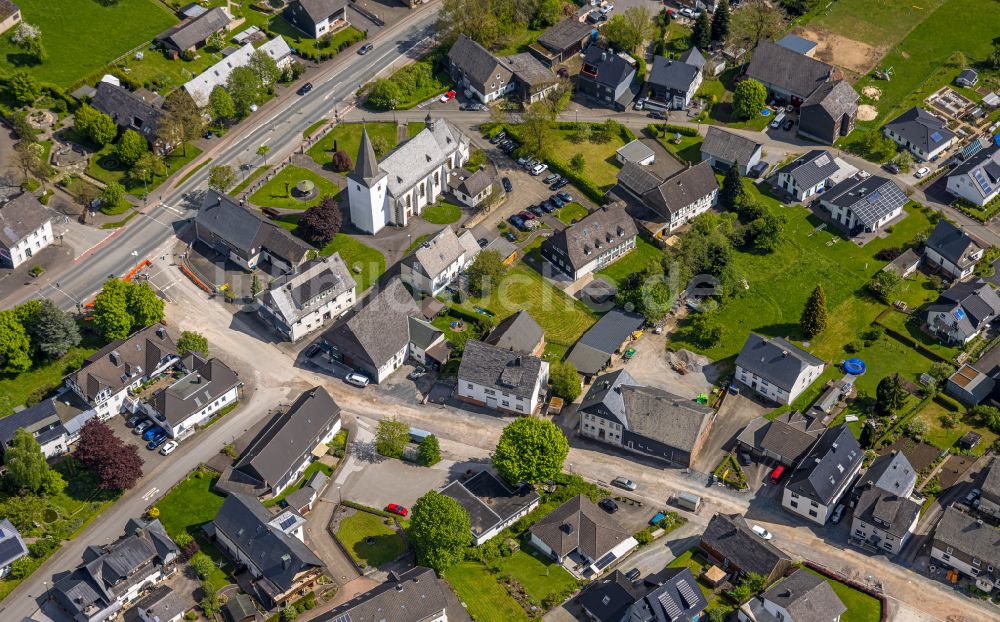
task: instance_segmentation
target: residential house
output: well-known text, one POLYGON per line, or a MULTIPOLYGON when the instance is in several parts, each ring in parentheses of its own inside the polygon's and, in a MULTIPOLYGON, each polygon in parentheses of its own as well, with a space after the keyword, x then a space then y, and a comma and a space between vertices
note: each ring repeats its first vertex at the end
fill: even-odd
POLYGON ((680 110, 685 110, 696 93, 702 82, 702 73, 701 68, 704 64, 704 59, 695 47, 685 53, 695 62, 689 63, 682 60, 676 60, 658 55, 654 56, 653 63, 647 81, 647 85, 652 94, 650 99, 665 106, 669 109, 680 110))
POLYGON ((469 340, 466 345, 457 376, 458 398, 464 402, 493 409, 503 413, 518 415, 529 415, 535 413, 545 397, 549 373, 549 363, 536 357, 493 346, 477 340, 469 340))
POLYGON ((767 40, 763 40, 757 46, 745 72, 746 77, 752 78, 762 83, 768 91, 768 96, 780 102, 785 101, 797 107, 803 104, 821 85, 836 78, 838 72, 830 65, 767 40))
POLYGON ((577 19, 565 18, 547 30, 539 36, 536 42, 529 47, 529 52, 550 67, 568 60, 583 50, 594 38, 595 28, 577 19))
POLYGON ((655 151, 642 141, 637 138, 616 150, 616 158, 619 163, 623 165, 629 161, 637 165, 646 166, 652 164, 655 160, 655 151))
POLYGON ((927 328, 945 342, 955 344, 966 344, 982 334, 991 324, 1000 312, 1000 296, 990 283, 978 278, 972 281, 961 282, 940 293, 938 299, 927 308, 927 328))
POLYGON ((131 334, 127 339, 113 341, 86 359, 79 370, 67 376, 65 380, 66 385, 82 399, 101 420, 107 420, 121 412, 127 401, 131 402, 129 392, 174 366, 180 359, 174 339, 163 324, 157 323, 131 334))
POLYGON ((884 135, 890 138, 899 146, 909 150, 912 155, 919 161, 926 161, 935 159, 955 143, 956 135, 948 129, 945 121, 920 107, 914 106, 885 124, 882 129, 884 135))
POLYGON ((805 99, 799 109, 800 114, 797 129, 798 136, 826 144, 833 145, 840 137, 849 135, 856 125, 859 96, 850 83, 844 80, 834 80, 824 83, 805 99))
POLYGON ((437 370, 446 363, 450 356, 450 346, 445 338, 444 331, 433 326, 430 322, 419 317, 409 316, 408 321, 409 343, 409 356, 418 363, 437 370))
POLYGON ((21 428, 32 434, 46 458, 56 457, 69 451, 70 437, 63 420, 68 421, 89 407, 77 398, 74 405, 65 404, 60 398, 64 396, 75 397, 75 394, 64 389, 60 396, 49 398, 0 419, 0 460, 4 456, 7 447, 11 445, 16 431, 21 428))
POLYGON ((512 88, 513 70, 503 61, 492 54, 477 42, 461 33, 448 54, 452 76, 457 86, 467 91, 482 103, 487 104, 501 98, 512 88))
POLYGON ((849 610, 836 594, 827 580, 803 568, 799 568, 781 581, 772 586, 762 594, 753 598, 738 609, 737 618, 740 622, 839 622, 843 614, 849 610))
POLYGON ((215 34, 225 32, 233 20, 227 7, 223 6, 210 9, 192 18, 185 20, 157 36, 155 40, 175 54, 186 52, 191 52, 204 45, 209 38, 215 34))
POLYGON ((616 261, 635 248, 638 231, 633 220, 619 204, 600 208, 563 230, 555 233, 544 240, 540 248, 541 256, 559 270, 575 281, 616 261))
POLYGON ((963 69, 955 80, 956 84, 968 88, 974 88, 978 83, 979 78, 977 70, 972 69, 963 69))
POLYGON ((251 576, 256 597, 269 609, 279 606, 291 598, 297 598, 299 592, 315 586, 323 572, 324 564, 304 542, 305 519, 294 510, 286 509, 274 516, 256 497, 234 492, 227 496, 207 531, 221 549, 239 566, 244 566, 251 576))
POLYGON ((916 471, 901 452, 894 451, 877 458, 862 475, 851 494, 854 500, 851 533, 851 539, 885 554, 894 555, 900 552, 915 529, 920 516, 921 504, 911 497, 917 478, 916 471))
POLYGON ((526 52, 500 58, 512 71, 513 79, 509 92, 515 95, 525 105, 541 100, 553 92, 559 83, 557 76, 545 65, 529 52, 526 52))
POLYGON ((791 411, 779 415, 772 420, 762 415, 750 421, 737 437, 736 444, 738 450, 748 454, 757 462, 768 464, 775 463, 791 468, 801 460, 827 428, 822 423, 821 419, 808 416, 796 411, 791 411))
POLYGON ((310 464, 326 453, 326 446, 341 428, 341 409, 323 387, 315 387, 305 391, 289 406, 280 409, 256 435, 233 466, 222 478, 238 484, 245 484, 253 488, 259 495, 268 493, 275 496, 300 479, 310 464))
POLYGON ((142 405, 142 412, 166 431, 172 439, 182 439, 194 433, 199 426, 205 423, 221 410, 236 404, 242 384, 236 373, 218 358, 205 359, 195 353, 189 353, 179 362, 183 374, 171 384, 157 392, 142 405))
POLYGON ((429 113, 425 120, 425 128, 411 139, 405 142, 378 162, 368 134, 364 129, 354 170, 348 176, 348 194, 351 222, 363 232, 375 234, 388 225, 406 226, 410 218, 421 214, 425 207, 438 201, 445 190, 450 170, 463 166, 469 157, 470 141, 454 125, 442 119, 432 119, 429 113))
POLYGON ((645 319, 639 315, 614 308, 601 317, 587 332, 583 334, 569 352, 566 361, 573 364, 579 373, 587 377, 596 375, 608 365, 613 355, 621 352, 625 344, 632 340, 636 332, 640 330, 645 323, 645 319))
POLYGON ((714 409, 690 399, 683 398, 658 388, 641 385, 626 370, 622 369, 597 378, 579 405, 581 435, 633 452, 667 461, 671 466, 692 467, 709 435, 716 413, 714 409))
POLYGON ((610 515, 597 507, 594 503, 581 494, 566 502, 538 521, 529 530, 531 544, 562 565, 568 556, 583 568, 580 574, 585 577, 595 577, 638 547, 638 541, 610 515))
POLYGON ((861 468, 864 453, 847 424, 843 424, 827 430, 787 479, 782 493, 782 507, 820 525, 824 525, 846 492, 861 468))
POLYGON ((328 321, 339 318, 352 308, 355 302, 356 282, 339 254, 335 252, 331 255, 306 262, 297 273, 279 276, 270 282, 267 289, 258 295, 257 315, 267 324, 272 327, 286 339, 295 342, 320 328, 328 321))
POLYGON ((764 540, 752 531, 743 516, 736 514, 729 515, 717 513, 711 519, 700 539, 699 547, 714 563, 734 575, 734 581, 750 573, 756 573, 766 578, 768 585, 783 576, 792 565, 792 559, 769 541, 764 540))
POLYGON ((545 347, 545 338, 543 329, 526 310, 520 310, 499 322, 496 326, 483 341, 487 344, 502 349, 531 355, 537 357, 541 357, 545 347))
POLYGON ((761 160, 763 148, 762 144, 751 139, 715 126, 709 126, 704 140, 701 146, 701 159, 708 162, 715 169, 723 171, 738 163, 740 175, 746 176, 752 168, 758 164, 761 160))
POLYGON ((142 135, 153 149, 161 153, 169 150, 169 146, 162 143, 157 134, 161 121, 165 114, 163 107, 164 99, 159 95, 144 88, 132 91, 105 81, 99 81, 96 86, 96 93, 91 104, 95 109, 111 117, 122 131, 131 129, 142 135))
POLYGON ((266 220, 228 195, 209 189, 205 193, 201 208, 195 218, 195 233, 198 240, 206 244, 224 258, 235 263, 245 270, 254 270, 261 262, 266 261, 283 274, 294 272, 306 261, 311 246, 293 236, 286 230, 266 220))
POLYGON ((123 618, 127 620, 133 620, 137 619, 142 622, 180 622, 189 606, 189 599, 180 593, 175 591, 166 585, 158 585, 139 600, 124 614, 123 618))
POLYGON ((296 27, 312 39, 318 39, 343 29, 349 26, 346 0, 293 0, 284 8, 283 15, 287 21, 296 27))
POLYGON ((986 399, 992 392, 996 384, 994 378, 978 369, 974 365, 964 364, 948 378, 945 389, 947 393, 955 397, 967 405, 974 406, 986 399))
POLYGON ((491 165, 482 167, 474 173, 462 168, 452 169, 448 176, 448 186, 451 193, 464 205, 473 209, 477 208, 494 195, 497 179, 497 169, 491 165))
POLYGON ((644 583, 632 582, 620 570, 616 569, 606 576, 590 583, 577 597, 575 601, 580 607, 589 622, 630 622, 630 609, 647 591, 644 583))
POLYGON ((636 75, 635 64, 620 54, 616 54, 611 50, 595 44, 586 48, 583 64, 577 79, 577 91, 603 106, 621 111, 634 100, 639 91, 636 75))
POLYGON ((15 268, 28 261, 35 255, 54 241, 52 226, 52 212, 40 203, 31 192, 23 192, 17 196, 0 204, 0 265, 11 268, 15 268))
POLYGON ((821 193, 857 173, 858 169, 839 158, 824 150, 813 150, 777 170, 774 177, 776 185, 790 195, 794 200, 803 201, 814 195, 821 193))
POLYGON ((954 570, 959 574, 973 579, 979 589, 990 593, 1000 582, 1000 530, 988 523, 962 512, 953 505, 946 508, 934 531, 931 552, 933 563, 943 565, 954 570))
POLYGON ((817 43, 796 35, 788 34, 776 42, 776 44, 799 54, 810 57, 814 57, 817 43))
POLYGON ((902 278, 906 278, 913 274, 917 269, 921 261, 921 256, 912 248, 908 248, 900 255, 883 267, 883 271, 892 271, 902 278))
POLYGON ((409 354, 410 331, 410 318, 422 316, 420 310, 399 278, 392 278, 381 291, 374 292, 364 303, 345 319, 340 320, 323 334, 323 341, 331 359, 364 373, 374 382, 381 382, 401 366, 409 354))
POLYGON ((759 394, 781 404, 790 404, 826 369, 823 361, 781 338, 767 338, 751 332, 736 360, 736 368, 735 379, 759 394))
POLYGON ((0 0, 0 34, 4 33, 11 29, 21 21, 21 14, 19 5, 10 0, 0 0))
POLYGON ((439 293, 473 262, 481 250, 472 231, 468 230, 459 235, 448 225, 436 234, 422 243, 400 261, 400 278, 413 292, 435 296, 439 293))
POLYGON ((91 544, 83 551, 83 564, 54 580, 50 595, 55 604, 64 610, 74 622, 102 622, 113 619, 148 590, 174 574, 180 557, 180 551, 158 519, 147 522, 137 519, 130 519, 125 526, 124 535, 114 542, 106 544, 91 544))
POLYGON ((322 470, 317 470, 305 481, 302 487, 287 494, 284 499, 287 506, 300 514, 304 515, 313 509, 314 504, 323 490, 329 482, 329 477, 322 470))
POLYGON ((473 546, 481 545, 536 508, 540 503, 540 497, 530 484, 522 484, 514 490, 489 471, 483 470, 465 480, 456 480, 441 489, 440 493, 457 501, 470 516, 473 546))
POLYGON ((991 203, 1000 197, 1000 146, 995 145, 976 153, 947 173, 946 189, 953 195, 981 207, 991 203))
POLYGON ((11 565, 18 560, 28 555, 29 551, 19 532, 11 522, 5 517, 0 520, 0 580, 10 574, 11 565))
POLYGON ((583 610, 588 620, 595 622, 689 622, 698 620, 708 605, 707 601, 690 569, 683 568, 667 568, 647 576, 640 582, 631 582, 617 569, 606 577, 594 582, 575 599, 583 610))
POLYGON ((703 162, 684 169, 664 180, 648 169, 627 161, 618 174, 617 186, 627 195, 639 200, 649 211, 649 216, 640 219, 643 227, 656 237, 661 238, 715 206, 718 200, 719 185, 710 164, 703 162))
POLYGON ((450 587, 429 568, 417 566, 400 573, 391 570, 386 581, 315 618, 316 622, 378 621, 391 622, 448 622, 450 610, 452 619, 462 619, 464 611, 453 597, 449 597, 450 587))
POLYGON ((941 217, 925 243, 923 255, 925 262, 932 268, 939 270, 949 277, 958 280, 964 279, 972 274, 976 264, 983 257, 984 249, 970 236, 965 231, 944 218, 941 217))
POLYGON ((216 86, 224 87, 231 73, 235 68, 247 66, 255 51, 260 51, 274 60, 281 67, 292 61, 291 49, 282 36, 276 36, 255 49, 252 43, 248 42, 184 84, 183 87, 198 107, 203 108, 208 105, 210 95, 216 86))
POLYGON ((994 457, 987 468, 981 486, 981 493, 979 509, 981 513, 987 514, 996 518, 1000 518, 1000 459, 994 457))
POLYGON ((884 177, 859 173, 844 180, 822 194, 820 198, 820 205, 829 211, 832 219, 851 236, 882 231, 889 224, 903 215, 903 208, 910 200, 894 181, 884 177))

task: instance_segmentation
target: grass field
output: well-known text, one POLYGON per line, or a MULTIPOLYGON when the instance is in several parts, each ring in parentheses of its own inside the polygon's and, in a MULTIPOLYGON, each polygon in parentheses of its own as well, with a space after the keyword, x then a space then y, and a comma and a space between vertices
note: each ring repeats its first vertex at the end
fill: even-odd
POLYGON ((384 524, 387 522, 391 523, 392 519, 362 511, 358 511, 342 521, 335 535, 354 560, 360 564, 377 567, 398 557, 406 551, 406 543, 402 535, 395 528, 384 524), (367 538, 372 538, 374 542, 368 543, 367 538))
POLYGON ((408 138, 414 137, 426 127, 426 123, 423 121, 411 121, 407 123, 407 134, 408 138))
POLYGON ((137 59, 132 56, 127 57, 115 64, 120 68, 132 79, 142 84, 150 84, 158 94, 164 95, 181 86, 219 61, 224 58, 220 52, 208 52, 204 48, 198 51, 198 57, 188 62, 182 59, 169 59, 160 51, 154 49, 150 46, 143 50, 143 59, 137 59))
POLYGON ((391 150, 397 143, 397 132, 395 123, 342 123, 337 125, 306 151, 317 164, 328 168, 334 151, 341 150, 345 151, 352 157, 352 162, 356 162, 359 152, 362 129, 367 129, 370 138, 374 143, 378 137, 385 143, 386 151, 391 150))
MULTIPOLYGON (((903 313, 895 312, 887 314, 880 320, 880 324, 914 340, 935 353, 947 359, 953 359, 960 352, 959 348, 948 346, 929 336, 919 327, 926 318, 926 313, 922 311, 917 311, 911 316, 903 313)), ((932 299, 921 302, 932 302, 936 297, 936 291, 930 288, 920 287, 918 291, 927 294, 932 299)), ((916 286, 909 289, 917 290, 916 286)), ((911 305, 916 308, 921 305, 911 305)))
POLYGON ((981 455, 992 446, 997 439, 997 435, 984 427, 979 427, 973 417, 967 414, 964 407, 947 396, 939 395, 925 405, 916 416, 929 424, 929 432, 923 440, 941 449, 950 449, 966 433, 972 431, 981 434, 983 438, 972 452, 976 455, 981 455), (942 415, 951 414, 959 416, 959 423, 953 427, 947 427, 942 421, 942 415))
POLYGON ((175 537, 184 531, 194 535, 201 525, 214 519, 225 498, 212 491, 211 487, 217 479, 211 472, 200 470, 194 472, 174 488, 155 505, 160 511, 160 519, 169 535, 175 537))
POLYGON ((553 154, 552 158, 567 165, 570 160, 577 154, 581 154, 586 162, 582 174, 599 186, 605 188, 615 184, 620 166, 616 159, 616 150, 625 144, 622 138, 616 134, 607 143, 596 143, 588 141, 576 143, 569 139, 574 130, 554 130, 549 152, 553 154))
POLYGON ((185 155, 183 150, 179 148, 164 157, 167 168, 165 176, 155 176, 144 184, 142 180, 134 178, 118 159, 115 145, 108 145, 93 155, 90 159, 87 166, 87 174, 94 178, 106 183, 116 181, 124 185, 126 192, 138 196, 147 191, 151 193, 168 178, 199 156, 203 152, 197 146, 188 144, 185 155))
POLYGON ((230 195, 235 196, 248 187, 261 176, 269 170, 271 166, 260 166, 253 171, 242 181, 233 188, 229 193, 230 195))
POLYGON ((367 290, 386 270, 386 263, 384 255, 379 251, 345 234, 338 233, 334 239, 320 250, 320 256, 328 256, 337 251, 351 271, 351 275, 357 283, 356 292, 359 294, 367 290))
POLYGON ((433 224, 444 225, 455 223, 460 219, 462 214, 461 207, 442 199, 435 204, 425 207, 421 215, 423 219, 433 224))
POLYGON ((38 65, 26 64, 27 59, 10 41, 7 35, 0 38, 0 71, 12 72, 22 68, 38 79, 67 87, 95 72, 119 56, 146 42, 179 21, 172 13, 156 0, 122 0, 108 7, 91 0, 18 0, 23 20, 40 28, 49 59, 38 65))
POLYGON ((45 394, 58 387, 67 371, 67 364, 72 361, 77 361, 81 362, 97 350, 97 344, 86 343, 78 347, 74 348, 61 358, 40 364, 27 371, 17 374, 0 374, 0 416, 6 416, 12 413, 15 407, 25 404, 26 400, 34 393, 45 394))
POLYGON ((536 606, 542 607, 545 600, 553 596, 568 597, 577 586, 576 580, 562 567, 530 545, 523 545, 521 549, 503 561, 502 572, 507 572, 520 583, 536 606))
POLYGON ((809 21, 809 25, 824 29, 876 47, 890 47, 902 39, 919 24, 930 16, 946 0, 925 0, 917 4, 902 2, 880 2, 869 0, 840 0, 830 4, 828 9, 809 21))
POLYGON ((620 283, 626 277, 635 272, 640 272, 658 263, 664 255, 660 249, 646 241, 641 237, 636 237, 636 248, 620 259, 597 272, 597 274, 614 284, 620 283))
POLYGON ((574 202, 570 202, 555 212, 556 217, 565 224, 568 225, 589 215, 589 210, 581 204, 574 202))
POLYGON ((250 196, 250 202, 256 206, 299 210, 303 210, 317 205, 326 197, 336 197, 341 189, 332 181, 310 170, 289 164, 262 187, 250 196), (290 195, 294 192, 295 186, 302 180, 310 180, 316 185, 318 192, 315 197, 307 201, 301 201, 291 196, 286 195, 286 183, 290 195))
MULTIPOLYGON (((823 577, 831 586, 836 594, 848 609, 840 618, 841 622, 879 622, 881 614, 881 604, 877 599, 851 587, 843 583, 823 577)), ((807 571, 820 576, 819 574, 807 569, 807 571)))
POLYGON ((565 346, 572 345, 596 320, 594 314, 581 302, 567 296, 558 289, 544 280, 539 273, 523 263, 518 263, 511 267, 497 288, 486 298, 470 298, 458 307, 475 315, 477 306, 494 312, 496 321, 522 309, 527 310, 540 324, 548 341, 565 346))
POLYGON ((494 578, 482 564, 474 561, 463 561, 444 572, 444 577, 467 606, 470 614, 480 622, 517 622, 530 620, 519 605, 494 578))

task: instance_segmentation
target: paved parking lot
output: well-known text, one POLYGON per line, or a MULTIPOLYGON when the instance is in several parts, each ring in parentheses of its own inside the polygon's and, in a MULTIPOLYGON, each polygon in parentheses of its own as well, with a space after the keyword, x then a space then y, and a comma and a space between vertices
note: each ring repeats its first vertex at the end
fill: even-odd
POLYGON ((175 456, 162 456, 158 450, 150 450, 146 449, 146 441, 142 439, 141 435, 135 434, 126 425, 126 421, 130 414, 127 413, 122 415, 117 415, 108 420, 107 423, 112 429, 116 435, 128 444, 134 445, 138 448, 139 454, 145 462, 144 469, 146 472, 150 471, 163 460, 169 460, 175 456))
MULTIPOLYGON (((415 465, 394 459, 384 459, 380 462, 365 464, 363 469, 354 472, 349 476, 339 492, 343 499, 348 499, 374 508, 384 508, 390 503, 397 503, 411 508, 417 499, 429 490, 442 488, 450 479, 450 471, 454 463, 443 461, 430 468, 415 465)), ((328 493, 339 494, 332 485, 328 493)))
POLYGON ((638 382, 657 387, 683 397, 695 398, 699 393, 708 393, 717 379, 716 368, 710 365, 697 372, 692 372, 682 375, 671 368, 666 353, 666 333, 658 335, 648 330, 639 339, 628 344, 637 351, 632 359, 626 363, 620 356, 614 356, 611 371, 624 367, 638 382))
POLYGON ((751 420, 772 410, 740 394, 730 394, 725 399, 717 414, 715 422, 702 451, 695 462, 694 469, 706 473, 711 473, 731 447, 736 437, 751 420))

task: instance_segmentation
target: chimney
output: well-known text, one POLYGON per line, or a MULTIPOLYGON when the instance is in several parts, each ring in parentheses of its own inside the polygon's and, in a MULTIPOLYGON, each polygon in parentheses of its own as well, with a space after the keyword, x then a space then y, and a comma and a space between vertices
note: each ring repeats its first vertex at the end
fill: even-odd
POLYGON ((166 335, 164 326, 159 326, 156 330, 156 334, 158 338, 163 339, 164 339, 166 335))
POLYGON ((282 565, 283 569, 287 569, 290 566, 291 562, 291 558, 289 554, 285 554, 281 556, 282 565))
POLYGON ((783 350, 781 354, 782 358, 786 358, 787 357, 789 353, 787 350, 783 350))
POLYGON ((567 534, 571 534, 574 532, 574 528, 572 524, 568 523, 564 523, 560 528, 563 532, 567 534))
POLYGON ((607 58, 607 53, 606 51, 602 51, 601 56, 601 60, 602 62, 606 62, 607 58))
POLYGON ((402 584, 398 584, 396 585, 395 586, 395 591, 399 593, 403 592, 404 589, 402 584))

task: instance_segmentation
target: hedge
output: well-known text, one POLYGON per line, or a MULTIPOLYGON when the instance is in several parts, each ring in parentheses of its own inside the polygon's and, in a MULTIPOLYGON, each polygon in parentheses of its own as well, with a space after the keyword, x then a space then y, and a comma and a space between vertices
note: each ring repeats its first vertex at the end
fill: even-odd
POLYGON ((623 140, 626 144, 633 141, 637 138, 636 136, 629 128, 622 124, 618 124, 620 125, 619 129, 620 135, 623 140))
POLYGON ((666 132, 677 133, 683 136, 694 137, 700 136, 697 128, 685 126, 681 126, 669 124, 665 124, 664 128, 666 132))
POLYGON ((360 511, 392 519, 398 518, 394 514, 351 501, 347 500, 341 501, 341 505, 360 511))

